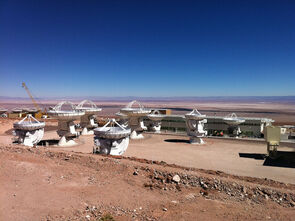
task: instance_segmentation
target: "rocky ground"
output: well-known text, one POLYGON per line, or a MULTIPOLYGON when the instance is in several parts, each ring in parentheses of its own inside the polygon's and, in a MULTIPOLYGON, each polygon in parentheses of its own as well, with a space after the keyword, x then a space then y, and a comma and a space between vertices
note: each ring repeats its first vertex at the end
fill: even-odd
POLYGON ((12 145, 0 146, 0 184, 1 188, 0 197, 0 220, 290 220, 294 220, 295 214, 295 184, 286 184, 268 179, 234 176, 218 171, 203 170, 173 165, 162 162, 140 159, 132 157, 111 157, 70 152, 49 150, 44 148, 28 148, 12 145))

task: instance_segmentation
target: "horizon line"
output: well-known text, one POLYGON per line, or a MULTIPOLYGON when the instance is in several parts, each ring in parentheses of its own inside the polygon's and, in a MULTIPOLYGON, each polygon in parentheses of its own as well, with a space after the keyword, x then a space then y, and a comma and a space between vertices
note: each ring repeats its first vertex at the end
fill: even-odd
MULTIPOLYGON (((228 95, 220 96, 214 96, 210 95, 212 96, 55 96, 49 97, 51 96, 46 96, 34 97, 34 99, 84 99, 82 98, 88 99, 86 98, 93 99, 132 99, 130 98, 137 99, 157 99, 155 100, 164 99, 189 99, 216 98, 294 98, 295 100, 295 95, 247 95, 227 96, 228 95)), ((31 99, 30 97, 26 96, 21 97, 19 96, 0 96, 0 99, 31 99)))

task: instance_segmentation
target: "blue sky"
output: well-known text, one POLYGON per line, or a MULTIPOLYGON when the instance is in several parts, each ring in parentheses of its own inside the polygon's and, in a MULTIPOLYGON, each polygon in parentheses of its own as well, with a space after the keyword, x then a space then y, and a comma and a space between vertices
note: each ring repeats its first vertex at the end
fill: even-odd
POLYGON ((138 96, 215 96, 295 95, 295 1, 225 1, 163 1, 159 0, 139 1, 70 1, 66 0, 34 1, 25 1, 1 0, 0 8, 0 96, 16 96, 27 97, 20 84, 23 80, 37 96, 138 96))

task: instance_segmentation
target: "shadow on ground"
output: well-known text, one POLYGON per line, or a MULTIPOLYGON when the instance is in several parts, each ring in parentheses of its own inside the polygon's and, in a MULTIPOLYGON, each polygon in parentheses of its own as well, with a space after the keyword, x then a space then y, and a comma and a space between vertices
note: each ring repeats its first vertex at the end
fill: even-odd
POLYGON ((38 143, 37 146, 46 146, 57 145, 59 141, 60 140, 53 139, 49 139, 47 140, 43 140, 38 143))
POLYGON ((288 168, 295 168, 295 152, 288 152, 278 151, 276 159, 272 159, 268 157, 264 154, 252 153, 239 153, 239 156, 243 158, 250 158, 258 160, 264 160, 263 166, 285 167, 288 168))
POLYGON ((179 139, 166 139, 163 141, 167 142, 174 143, 190 143, 189 140, 179 139))
POLYGON ((243 158, 250 158, 258 160, 263 160, 267 157, 266 156, 265 154, 249 153, 239 153, 239 156, 243 158))
POLYGON ((45 127, 45 131, 56 131, 58 128, 58 126, 50 125, 46 125, 45 127))
POLYGON ((5 130, 5 134, 9 135, 13 135, 13 133, 14 129, 12 129, 14 128, 10 129, 6 131, 5 130))

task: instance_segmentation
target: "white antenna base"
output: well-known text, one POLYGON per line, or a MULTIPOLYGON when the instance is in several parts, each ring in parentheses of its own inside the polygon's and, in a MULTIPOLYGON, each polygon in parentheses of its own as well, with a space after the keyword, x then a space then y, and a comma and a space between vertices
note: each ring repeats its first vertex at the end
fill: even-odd
POLYGON ((58 146, 63 146, 61 147, 69 146, 73 146, 78 144, 73 140, 71 140, 67 141, 65 136, 62 136, 58 143, 58 146))

